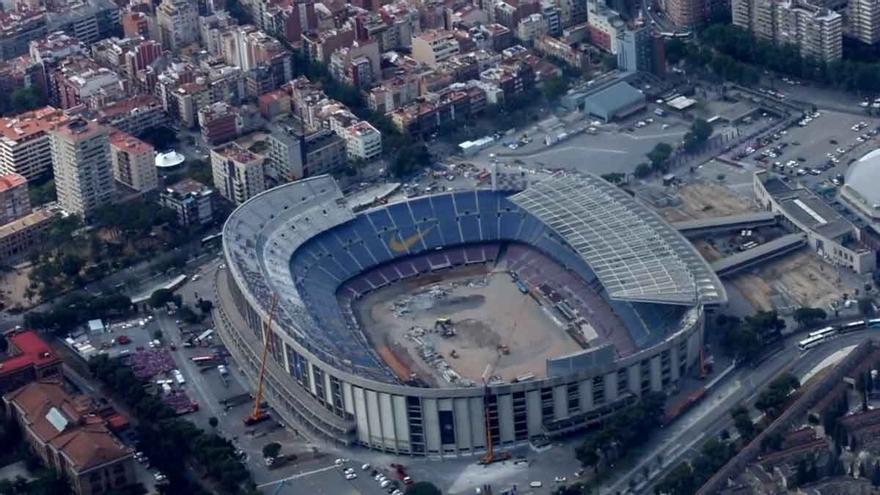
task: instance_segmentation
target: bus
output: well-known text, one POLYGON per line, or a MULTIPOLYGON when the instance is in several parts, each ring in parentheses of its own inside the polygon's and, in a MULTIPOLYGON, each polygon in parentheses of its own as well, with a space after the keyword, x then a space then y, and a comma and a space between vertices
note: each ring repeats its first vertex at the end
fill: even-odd
POLYGON ((215 360, 214 356, 197 356, 190 359, 196 364, 211 363, 215 360))
POLYGON ((806 338, 798 343, 798 347, 801 351, 805 351, 814 347, 818 345, 824 341, 826 337, 817 335, 815 336, 806 338))
POLYGON ((841 333, 845 333, 862 329, 866 328, 867 324, 867 320, 859 320, 848 323, 841 326, 840 331, 841 333))
POLYGON ((222 238, 222 233, 218 232, 219 233, 212 234, 205 237, 201 239, 201 246, 204 247, 222 238))
POLYGON ((836 332, 836 328, 832 326, 828 326, 818 330, 808 333, 808 338, 814 337, 818 337, 825 338, 832 335, 836 332))

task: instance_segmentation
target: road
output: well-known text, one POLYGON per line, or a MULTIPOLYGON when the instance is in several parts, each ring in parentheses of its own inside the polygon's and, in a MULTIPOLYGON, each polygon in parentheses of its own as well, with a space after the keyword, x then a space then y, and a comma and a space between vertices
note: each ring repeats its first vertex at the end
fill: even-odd
POLYGON ((803 334, 795 334, 788 338, 783 349, 770 357, 755 368, 739 368, 696 405, 671 425, 657 433, 643 450, 631 469, 610 479, 600 490, 601 494, 624 493, 631 485, 636 487, 633 493, 649 493, 656 482, 682 461, 692 459, 698 450, 699 445, 711 438, 716 437, 725 429, 732 432, 733 422, 728 412, 738 404, 751 404, 761 389, 776 376, 787 370, 801 378, 835 352, 863 341, 870 330, 840 337, 804 353, 799 352, 796 343, 803 338, 803 334), (643 476, 648 469, 650 480, 646 483, 643 476))

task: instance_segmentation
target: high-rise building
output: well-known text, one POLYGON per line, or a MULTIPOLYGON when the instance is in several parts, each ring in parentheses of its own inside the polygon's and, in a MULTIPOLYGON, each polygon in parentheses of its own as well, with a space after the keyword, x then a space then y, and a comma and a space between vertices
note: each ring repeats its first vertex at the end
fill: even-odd
POLYGON ((841 15, 825 7, 812 4, 802 0, 732 0, 731 9, 733 24, 755 33, 756 37, 769 40, 779 44, 788 44, 798 47, 801 56, 825 62, 841 59, 842 52, 843 19, 841 15))
POLYGON ((175 51, 197 40, 199 36, 198 13, 196 2, 189 0, 164 0, 157 8, 157 22, 159 29, 160 40, 164 48, 175 51))
POLYGON ((155 151, 152 145, 121 131, 115 130, 109 134, 113 177, 117 181, 136 191, 146 192, 154 189, 159 185, 155 163, 155 151))
POLYGON ((212 174, 215 187, 221 195, 237 205, 242 204, 247 200, 265 190, 265 180, 264 159, 234 142, 230 142, 212 149, 211 154, 212 174))
POLYGON ((642 26, 643 27, 628 28, 619 33, 618 48, 618 68, 630 72, 642 71, 661 75, 665 72, 662 39, 655 38, 650 27, 642 26))
POLYGON ((16 116, 0 119, 0 174, 18 173, 29 181, 52 172, 52 158, 49 139, 49 130, 69 120, 62 111, 48 106, 43 108, 24 113, 16 116))
POLYGON ((50 137, 53 167, 59 205, 68 213, 77 214, 88 220, 98 208, 111 203, 114 199, 114 192, 108 133, 108 129, 96 123, 76 118, 52 130, 50 137))
POLYGON ((13 173, 11 174, 0 175, 0 226, 4 225, 31 213, 32 210, 28 194, 27 179, 18 174, 13 173))
POLYGON ((867 44, 874 44, 880 41, 880 1, 876 0, 848 0, 846 8, 846 34, 850 37, 867 44))
POLYGON ((665 4, 665 12, 670 21, 678 28, 692 28, 700 25, 705 22, 707 15, 707 4, 706 0, 667 0, 665 4))

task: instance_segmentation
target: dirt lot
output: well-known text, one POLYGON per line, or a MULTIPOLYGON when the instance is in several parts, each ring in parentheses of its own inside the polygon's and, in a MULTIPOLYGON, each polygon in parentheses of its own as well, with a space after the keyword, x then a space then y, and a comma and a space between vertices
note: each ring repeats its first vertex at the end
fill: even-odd
POLYGON ((467 383, 480 384, 484 373, 508 381, 528 373, 541 377, 545 375, 545 358, 580 351, 580 346, 530 296, 520 293, 508 274, 500 270, 487 274, 484 267, 470 267, 445 273, 441 282, 435 276, 415 279, 374 292, 354 304, 355 312, 370 341, 384 357, 390 351, 394 356, 394 369, 399 375, 401 363, 434 386, 450 386, 455 385, 442 375, 443 361, 467 383), (438 318, 451 318, 455 331, 455 336, 445 337, 434 326, 438 318), (498 345, 507 345, 511 353, 501 354, 498 345), (425 349, 433 349, 437 353, 425 358, 425 349))
POLYGON ((677 190, 676 194, 682 202, 676 206, 659 209, 660 214, 667 220, 671 222, 739 214, 755 210, 747 200, 735 194, 721 184, 707 183, 696 183, 684 185, 677 190))
POLYGON ((11 271, 0 273, 0 302, 4 306, 8 308, 16 307, 27 308, 38 302, 39 297, 35 296, 33 303, 25 298, 24 294, 29 284, 29 276, 31 269, 30 264, 24 264, 14 267, 11 271))
POLYGON ((810 251, 805 249, 768 263, 754 272, 747 273, 734 277, 731 281, 756 309, 768 310, 772 309, 771 297, 775 294, 789 301, 792 305, 828 308, 829 303, 833 300, 840 300, 844 292, 852 294, 854 287, 847 287, 840 278, 836 269, 823 261, 810 251))

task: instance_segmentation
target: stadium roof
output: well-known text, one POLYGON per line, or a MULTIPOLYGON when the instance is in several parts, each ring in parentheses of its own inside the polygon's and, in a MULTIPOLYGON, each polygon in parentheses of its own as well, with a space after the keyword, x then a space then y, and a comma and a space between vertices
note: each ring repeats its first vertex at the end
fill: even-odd
POLYGON ((558 175, 538 183, 511 198, 513 202, 536 216, 564 239, 594 270, 611 298, 630 301, 678 304, 692 304, 701 303, 716 304, 726 302, 725 289, 709 265, 686 239, 656 214, 620 189, 594 175, 558 175))

